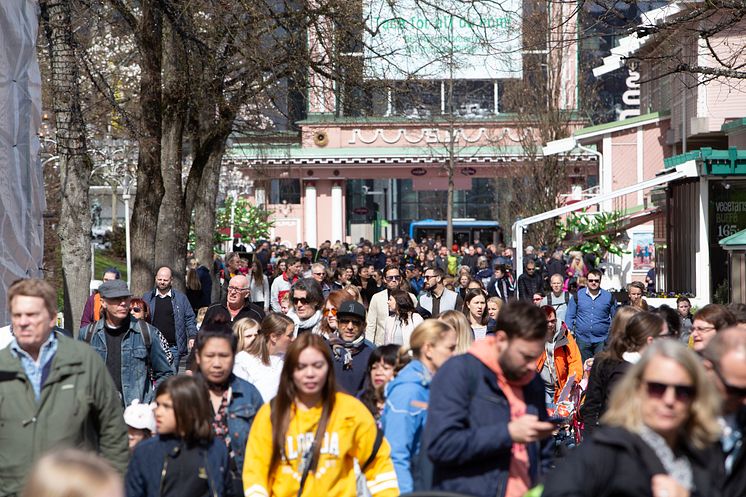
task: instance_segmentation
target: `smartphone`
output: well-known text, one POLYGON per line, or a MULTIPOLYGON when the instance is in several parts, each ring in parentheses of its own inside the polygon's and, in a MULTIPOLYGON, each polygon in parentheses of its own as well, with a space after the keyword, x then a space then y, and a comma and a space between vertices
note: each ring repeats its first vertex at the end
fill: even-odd
POLYGON ((569 424, 571 418, 567 417, 563 417, 555 415, 550 417, 543 421, 545 421, 553 424, 560 425, 569 424))

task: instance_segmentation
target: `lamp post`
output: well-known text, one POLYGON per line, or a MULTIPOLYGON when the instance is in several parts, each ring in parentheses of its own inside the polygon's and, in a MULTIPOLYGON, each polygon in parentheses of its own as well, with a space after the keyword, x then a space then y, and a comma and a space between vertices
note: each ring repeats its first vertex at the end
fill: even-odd
MULTIPOLYGON (((132 150, 128 148, 126 143, 106 137, 102 147, 93 149, 104 158, 102 163, 93 168, 91 172, 92 178, 96 173, 111 187, 114 196, 118 189, 122 189, 122 199, 124 203, 125 251, 127 276, 127 284, 130 288, 131 280, 131 248, 130 225, 130 213, 129 204, 131 197, 132 188, 136 187, 135 176, 131 166, 136 163, 131 157, 132 150)), ((112 231, 116 221, 116 212, 112 210, 112 231)))

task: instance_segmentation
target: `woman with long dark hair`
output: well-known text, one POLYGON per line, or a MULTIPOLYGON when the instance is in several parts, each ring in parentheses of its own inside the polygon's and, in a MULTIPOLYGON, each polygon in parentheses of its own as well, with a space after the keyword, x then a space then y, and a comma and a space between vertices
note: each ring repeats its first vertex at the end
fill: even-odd
POLYGON ((619 309, 612 324, 608 348, 595 356, 586 392, 586 400, 581 410, 584 419, 586 435, 592 433, 599 424, 601 418, 607 408, 609 398, 615 386, 623 377, 630 367, 638 361, 644 349, 665 331, 667 334, 667 326, 664 320, 660 316, 634 308, 630 306, 626 306, 619 309), (626 324, 620 328, 614 326, 618 319, 626 320, 626 324), (619 312, 625 313, 621 318, 619 312))
POLYGON ((409 339, 416 326, 423 322, 422 316, 416 312, 411 298, 407 292, 402 290, 393 290, 389 292, 388 306, 390 315, 386 318, 384 326, 384 344, 395 344, 401 346, 409 346, 409 339))
POLYGON ((390 446, 378 433, 374 418, 363 404, 353 397, 337 391, 331 353, 323 338, 315 334, 303 333, 291 344, 286 355, 277 396, 259 410, 250 434, 243 471, 245 497, 278 497, 315 496, 346 497, 357 494, 355 465, 358 461, 372 497, 399 496, 399 490, 390 457, 390 446))
POLYGON ((474 334, 475 340, 483 339, 486 335, 487 331, 487 322, 488 320, 486 300, 486 293, 480 289, 468 289, 464 299, 463 311, 467 318, 474 334))
POLYGON ((387 384, 393 379, 400 364, 398 359, 400 346, 395 344, 387 344, 374 349, 369 358, 364 385, 362 390, 356 396, 369 410, 377 421, 381 418, 385 404, 385 389, 387 384))
POLYGON ((247 275, 250 283, 250 296, 252 303, 262 308, 266 314, 269 312, 270 304, 270 289, 268 277, 264 274, 261 262, 254 260, 251 267, 250 273, 247 275))
POLYGON ((230 481, 228 452, 225 444, 215 438, 211 424, 212 419, 207 389, 201 379, 186 375, 171 376, 157 387, 156 394, 156 404, 155 413, 158 435, 140 443, 136 446, 129 464, 125 480, 127 497, 200 497, 208 495, 221 497, 230 493, 230 481))

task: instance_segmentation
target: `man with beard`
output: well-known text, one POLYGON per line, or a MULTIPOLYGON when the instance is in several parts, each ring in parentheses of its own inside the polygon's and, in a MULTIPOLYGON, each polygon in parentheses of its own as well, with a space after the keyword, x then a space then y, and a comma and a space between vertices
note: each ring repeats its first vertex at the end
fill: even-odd
POLYGON ((543 471, 550 468, 552 452, 551 435, 555 426, 547 421, 543 381, 535 372, 536 362, 543 352, 547 329, 547 319, 543 310, 526 302, 512 302, 504 306, 498 316, 495 335, 473 343, 468 353, 450 358, 432 379, 427 422, 424 435, 428 458, 434 463, 434 490, 459 493, 481 497, 499 497, 523 495, 536 484, 543 471))
POLYGON ((450 310, 461 310, 463 307, 463 302, 460 296, 454 291, 445 288, 443 283, 444 273, 439 267, 426 268, 424 275, 424 284, 423 293, 420 295, 418 311, 422 309, 431 317, 435 318, 443 312, 450 310))
POLYGON ((723 400, 721 424, 723 428, 720 441, 716 446, 718 455, 711 461, 714 466, 713 472, 721 483, 723 497, 738 497, 746 495, 746 448, 743 441, 746 430, 746 333, 738 327, 732 327, 717 333, 702 353, 705 366, 715 387, 723 400))

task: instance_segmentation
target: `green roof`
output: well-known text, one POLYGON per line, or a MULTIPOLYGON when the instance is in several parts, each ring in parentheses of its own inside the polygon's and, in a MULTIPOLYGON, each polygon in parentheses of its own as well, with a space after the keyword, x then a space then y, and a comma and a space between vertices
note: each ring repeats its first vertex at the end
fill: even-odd
MULTIPOLYGON (((456 116, 439 115, 435 114, 429 117, 417 118, 409 118, 405 116, 337 116, 332 113, 314 113, 308 114, 307 118, 296 122, 295 125, 301 125, 328 124, 333 125, 383 123, 397 123, 417 125, 428 124, 436 124, 453 122, 460 124, 475 124, 495 122, 501 123, 504 122, 514 123, 519 119, 524 119, 517 113, 506 113, 481 117, 468 118, 456 116)), ((585 117, 576 111, 568 112, 568 120, 585 120, 585 117)))
POLYGON ((624 127, 647 121, 653 119, 658 119, 665 116, 665 113, 654 112, 618 121, 613 121, 606 123, 583 128, 575 132, 574 135, 577 138, 590 134, 602 131, 613 131, 615 128, 624 127))
POLYGON ((707 147, 696 150, 664 159, 664 168, 669 169, 674 168, 689 161, 694 160, 700 162, 704 165, 702 175, 746 175, 746 150, 740 150, 735 147, 731 147, 726 150, 716 150, 707 147))
POLYGON ((739 128, 746 128, 746 118, 739 118, 741 119, 736 119, 727 123, 723 124, 721 127, 721 132, 726 133, 726 134, 735 131, 739 128))
POLYGON ((719 241, 719 243, 724 249, 731 248, 736 248, 739 246, 744 246, 746 249, 746 230, 742 230, 719 241))

